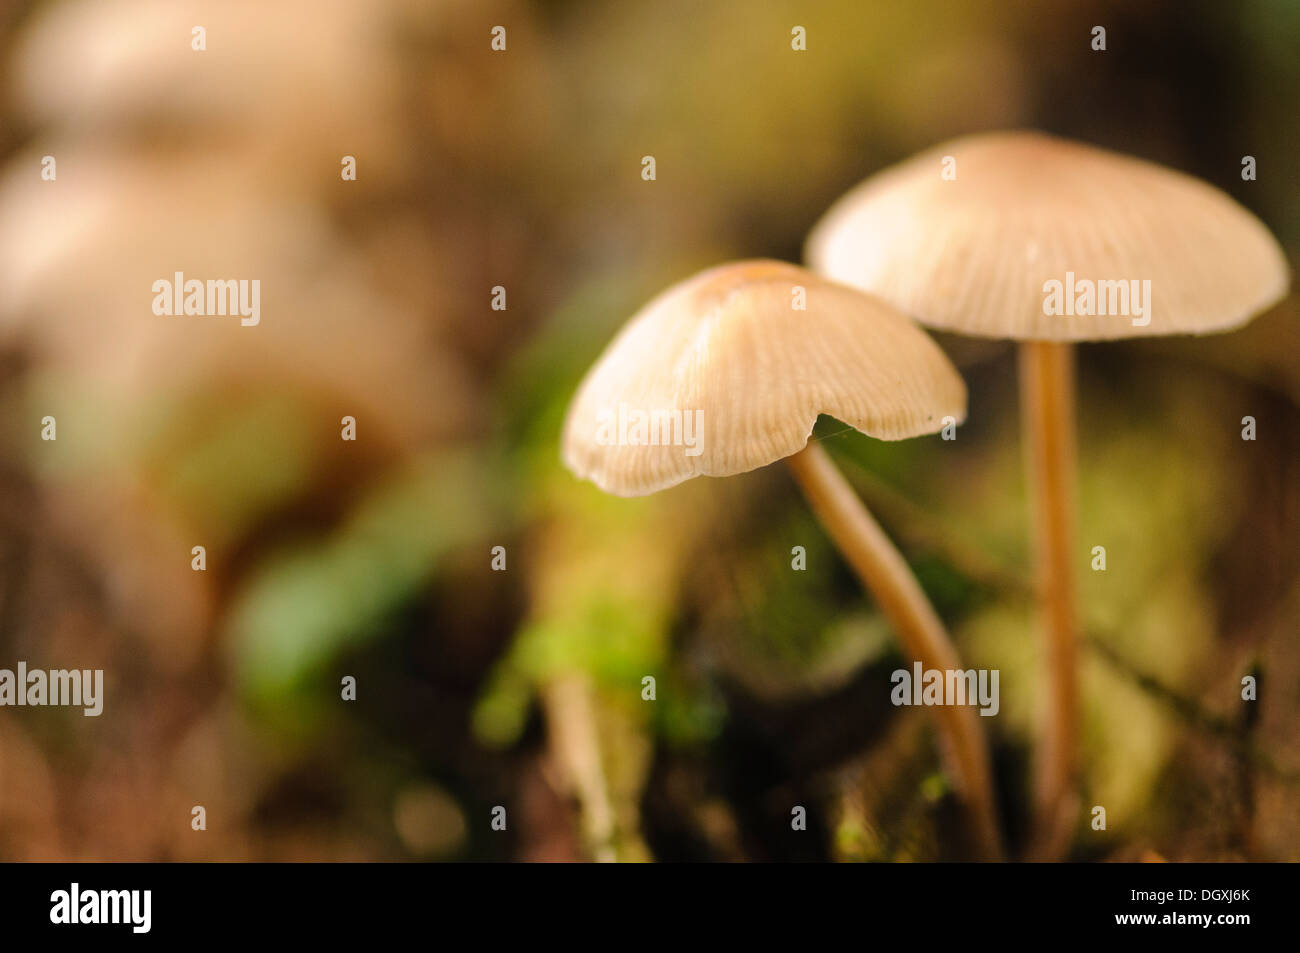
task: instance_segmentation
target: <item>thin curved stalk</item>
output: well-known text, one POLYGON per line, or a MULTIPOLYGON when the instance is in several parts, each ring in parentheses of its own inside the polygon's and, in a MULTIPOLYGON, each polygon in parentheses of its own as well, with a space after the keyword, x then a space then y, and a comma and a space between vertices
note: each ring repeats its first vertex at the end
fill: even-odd
MULTIPOLYGON (((821 446, 813 442, 787 460, 812 509, 892 625, 908 660, 921 662, 925 669, 957 670, 962 668, 956 649, 908 565, 821 446)), ((987 744, 974 707, 941 705, 927 709, 935 716, 948 770, 969 813, 980 853, 990 860, 1003 857, 987 744)))
POLYGON ((1029 856, 1035 860, 1058 860, 1066 853, 1078 818, 1078 750, 1077 617, 1074 572, 1076 471, 1075 398, 1073 347, 1069 342, 1032 341, 1020 344, 1020 382, 1023 424, 1041 607, 1046 667, 1044 729, 1035 766, 1035 825, 1029 856))

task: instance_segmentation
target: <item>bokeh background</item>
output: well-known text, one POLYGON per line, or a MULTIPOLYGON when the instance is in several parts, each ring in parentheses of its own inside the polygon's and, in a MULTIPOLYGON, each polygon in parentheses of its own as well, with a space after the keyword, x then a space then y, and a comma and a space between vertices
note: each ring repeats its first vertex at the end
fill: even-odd
MULTIPOLYGON (((0 859, 932 860, 970 855, 924 712, 888 705, 888 675, 899 663, 889 632, 779 467, 622 501, 575 480, 559 465, 559 422, 579 379, 621 323, 656 290, 698 269, 737 256, 799 260, 806 231, 837 196, 872 171, 953 135, 1028 126, 1137 154, 1204 177, 1255 211, 1300 256, 1300 6, 1291 0, 1116 2, 409 0, 5 0, 0 22, 0 667, 104 668, 108 694, 99 719, 66 709, 0 709, 0 859), (262 280, 262 322, 153 316, 151 282, 174 273, 262 280), (341 156, 357 156, 358 181, 340 180, 341 156), (790 570, 793 545, 807 547, 809 571, 790 570), (808 809, 809 830, 791 831, 791 806, 808 809), (207 546, 208 571, 190 570, 193 545, 207 546), (358 440, 340 440, 341 416, 357 417, 358 440), (1241 181, 1241 156, 1257 157, 1258 180, 1241 181), (490 50, 492 26, 507 27, 507 52, 490 50), (807 52, 791 52, 792 26, 807 28, 807 52), (207 28, 207 51, 190 50, 192 25, 207 28), (44 415, 57 417, 57 442, 39 439, 44 415), (1092 26, 1107 27, 1107 51, 1091 51, 1092 26), (57 157, 57 181, 39 178, 45 154, 57 157), (490 829, 493 806, 507 807, 508 830, 490 829), (207 831, 191 831, 192 806, 206 807, 207 831), (657 157, 657 181, 640 179, 645 154, 657 157), (507 570, 491 570, 491 547, 506 547, 507 570), (641 700, 643 676, 657 678, 657 700, 641 700), (358 679, 356 701, 339 698, 346 675, 358 679), (489 307, 496 285, 507 288, 507 311, 489 307)), ((1233 335, 1080 348, 1081 519, 1087 803, 1107 807, 1108 830, 1079 829, 1073 859, 1300 859, 1300 339, 1295 296, 1233 335), (1261 700, 1243 707, 1239 679, 1258 675, 1261 700), (1108 572, 1088 572, 1090 546, 1107 546, 1108 572), (1240 439, 1242 416, 1257 418, 1257 441, 1240 439)), ((824 420, 818 433, 904 550, 971 665, 1001 669, 1001 715, 988 719, 1009 838, 1022 842, 1039 687, 1013 353, 1002 343, 940 338, 971 386, 971 413, 956 442, 877 443, 824 420)))

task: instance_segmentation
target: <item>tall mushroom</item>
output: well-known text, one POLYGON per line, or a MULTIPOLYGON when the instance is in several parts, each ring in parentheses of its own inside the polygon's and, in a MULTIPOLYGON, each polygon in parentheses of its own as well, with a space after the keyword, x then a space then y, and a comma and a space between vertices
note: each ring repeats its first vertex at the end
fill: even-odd
MULTIPOLYGON (((709 269, 664 291, 629 321, 585 377, 570 407, 562 436, 565 465, 605 491, 622 496, 646 495, 700 475, 720 477, 745 472, 785 459, 825 528, 893 625, 907 657, 929 669, 960 670, 959 657, 942 624, 907 565, 822 448, 808 439, 819 414, 826 413, 879 440, 896 440, 939 431, 946 419, 958 423, 965 415, 965 386, 947 358, 918 326, 879 301, 788 264, 752 260, 709 269)), ((934 707, 948 768, 970 813, 981 855, 996 859, 1001 853, 987 746, 976 712, 969 706, 934 707)))
POLYGON ((1012 132, 977 135, 948 142, 869 178, 833 205, 808 238, 807 257, 814 271, 873 293, 934 328, 1020 342, 1020 388, 1041 583, 1048 670, 1046 730, 1035 772, 1035 857, 1062 856, 1077 819, 1077 705, 1074 507, 1075 434, 1072 342, 1182 333, 1200 334, 1235 329, 1286 295, 1290 275, 1282 250, 1263 224, 1224 193, 1198 180, 1151 163, 1037 133, 1012 132))

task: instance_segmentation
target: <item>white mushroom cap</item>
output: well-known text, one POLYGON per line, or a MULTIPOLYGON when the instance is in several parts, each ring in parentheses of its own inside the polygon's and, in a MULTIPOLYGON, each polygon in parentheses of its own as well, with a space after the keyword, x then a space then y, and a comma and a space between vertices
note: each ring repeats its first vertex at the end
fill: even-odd
POLYGON ((775 261, 747 261, 712 268, 666 290, 641 310, 620 332, 586 376, 571 404, 563 433, 563 458, 569 469, 606 491, 623 496, 645 495, 700 475, 723 476, 749 471, 792 455, 806 445, 818 415, 826 413, 875 438, 894 440, 940 431, 946 418, 965 419, 966 386, 939 347, 912 321, 874 298, 824 280, 803 269, 775 261), (798 288, 806 295, 806 311, 795 308, 798 288))
MULTIPOLYGON (((975 336, 1024 340, 1093 340, 1182 333, 1202 334, 1239 327, 1286 295, 1290 276, 1283 251, 1264 225, 1226 194, 1199 180, 1144 161, 1036 133, 1012 132, 977 135, 948 142, 873 176, 838 201, 811 232, 806 253, 811 266, 823 275, 876 294, 930 326, 975 336), (1078 282, 1150 282, 1146 313, 1096 314, 1045 314, 1049 281, 1067 282, 1067 272, 1078 282)), ((1109 303, 1119 302, 1119 286, 1103 286, 1109 303)))

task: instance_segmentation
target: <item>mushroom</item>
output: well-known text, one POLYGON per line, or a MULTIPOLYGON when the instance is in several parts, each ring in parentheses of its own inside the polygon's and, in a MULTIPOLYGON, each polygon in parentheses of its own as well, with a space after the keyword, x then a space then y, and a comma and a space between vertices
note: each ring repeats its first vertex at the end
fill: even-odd
POLYGON ((1072 342, 1182 333, 1201 334, 1237 328, 1286 295, 1290 275, 1282 250, 1263 224, 1224 193, 1192 177, 1143 161, 1030 131, 976 135, 946 143, 869 178, 837 202, 816 226, 808 239, 807 260, 819 274, 875 294, 933 328, 1019 341, 1020 388, 1041 583, 1048 668, 1047 728, 1035 770, 1036 857, 1060 857, 1066 848, 1077 817, 1077 715, 1074 505, 1075 438, 1072 342))
MULTIPOLYGON (((965 417, 965 385, 944 354, 919 327, 878 300, 824 280, 796 266, 773 261, 745 261, 709 269, 664 291, 630 320, 587 374, 570 406, 563 432, 563 458, 569 469, 609 493, 630 497, 656 492, 699 475, 724 477, 786 460, 819 519, 896 630, 906 657, 927 669, 960 670, 958 652, 908 566, 823 449, 809 438, 819 414, 829 414, 871 437, 893 441, 934 432, 965 417), (806 309, 795 308, 802 294, 806 309)), ((968 809, 982 855, 995 858, 1001 854, 987 745, 973 707, 939 706, 931 709, 937 719, 949 771, 968 809)))

